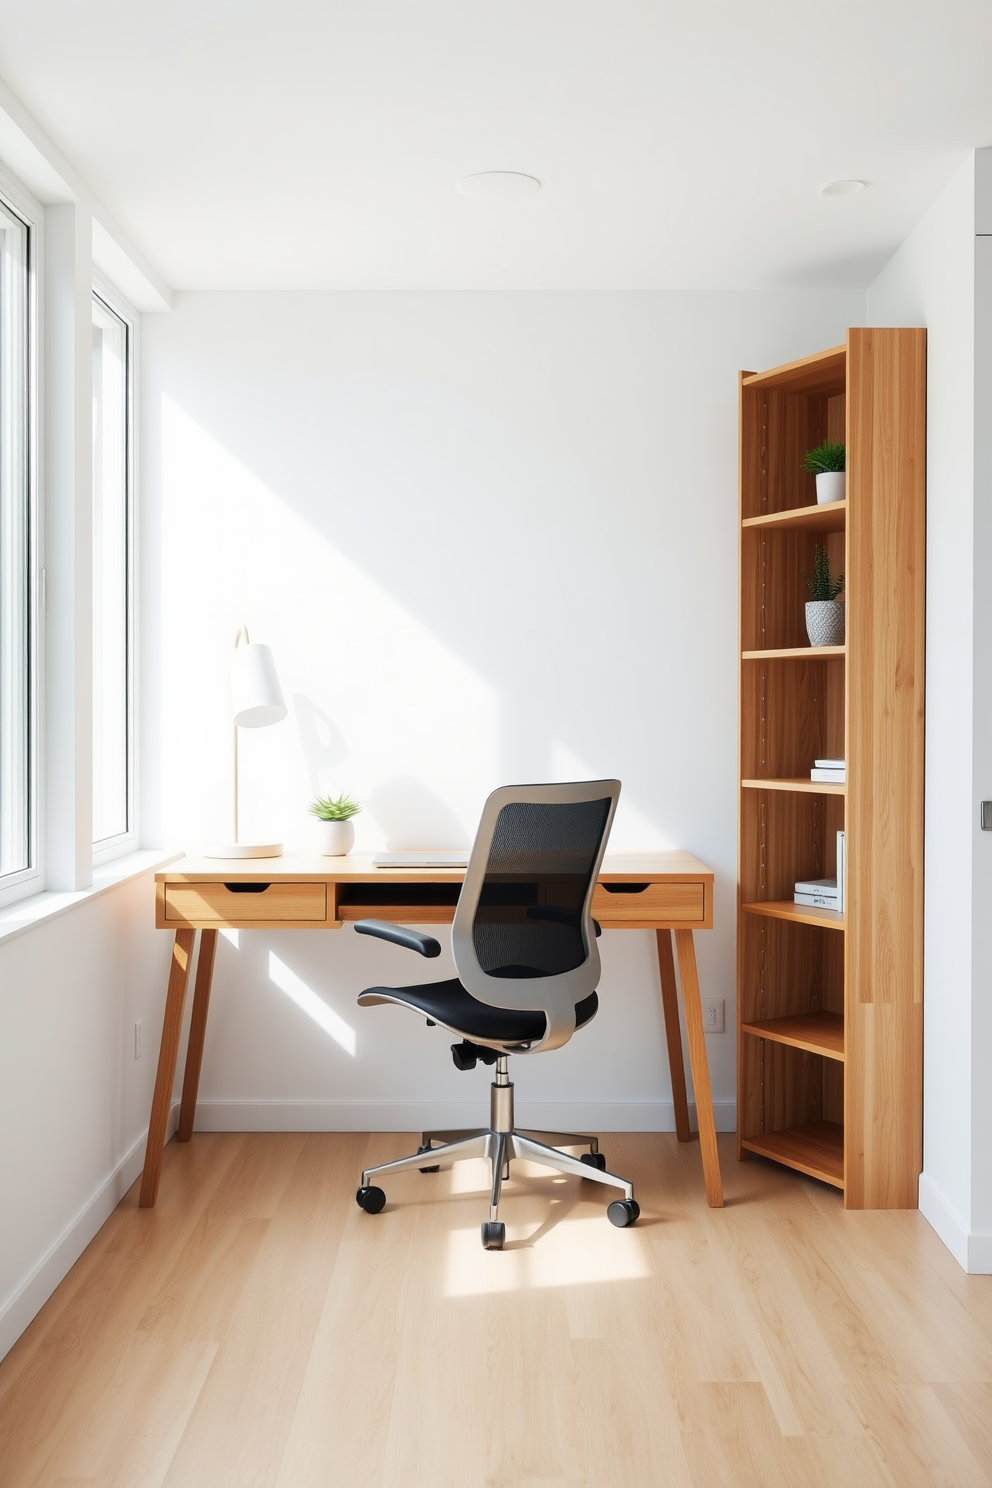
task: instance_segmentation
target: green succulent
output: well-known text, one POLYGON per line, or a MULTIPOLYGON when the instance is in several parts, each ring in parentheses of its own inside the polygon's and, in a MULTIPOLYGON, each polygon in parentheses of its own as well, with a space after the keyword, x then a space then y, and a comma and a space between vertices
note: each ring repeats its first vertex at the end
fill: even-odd
POLYGON ((309 812, 320 820, 330 822, 342 822, 350 819, 361 811, 361 806, 346 795, 343 794, 337 798, 329 797, 318 797, 310 805, 309 812))
POLYGON ((806 472, 814 475, 831 472, 844 472, 846 467, 846 454, 844 442, 824 441, 821 445, 806 451, 803 457, 802 468, 806 472))
POLYGON ((802 570, 812 601, 833 601, 843 589, 845 580, 843 573, 837 580, 831 581, 830 565, 826 547, 817 543, 815 547, 813 577, 802 570))

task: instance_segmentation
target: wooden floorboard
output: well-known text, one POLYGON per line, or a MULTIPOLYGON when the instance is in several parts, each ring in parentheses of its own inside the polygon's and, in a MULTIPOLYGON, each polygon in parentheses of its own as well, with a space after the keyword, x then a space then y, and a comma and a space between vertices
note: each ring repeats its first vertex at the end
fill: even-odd
POLYGON ((484 1253, 478 1235, 488 1204, 486 1165, 467 1161, 448 1173, 403 1175, 386 1184, 388 1207, 377 1217, 359 1212, 353 1198, 361 1167, 411 1150, 410 1138, 385 1134, 203 1134, 166 1150, 159 1206, 139 1210, 136 1184, 0 1367, 0 1485, 4 1488, 556 1488, 876 1488, 972 1488, 992 1484, 992 1277, 966 1277, 917 1212, 845 1213, 838 1191, 764 1161, 734 1162, 731 1138, 721 1138, 726 1208, 706 1207, 698 1146, 656 1134, 603 1137, 610 1166, 635 1181, 642 1220, 626 1232, 609 1225, 600 1189, 520 1163, 504 1193, 505 1251, 484 1253))

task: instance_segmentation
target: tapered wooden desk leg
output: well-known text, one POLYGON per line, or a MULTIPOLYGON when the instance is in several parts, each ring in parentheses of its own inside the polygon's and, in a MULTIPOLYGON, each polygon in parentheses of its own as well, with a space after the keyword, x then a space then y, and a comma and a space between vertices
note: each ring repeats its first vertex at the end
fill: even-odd
POLYGON ((194 989, 193 1005, 177 1136, 178 1142, 188 1142, 192 1135, 201 1067, 218 931, 210 928, 201 930, 200 943, 194 989))
POLYGON ((675 934, 685 1007, 690 1060, 693 1078, 705 1186, 708 1204, 712 1207, 722 1207, 723 1195, 701 1005, 700 992, 692 931, 678 929, 675 934))
POLYGON ((659 929, 656 933, 662 999, 677 1135, 679 1142, 691 1141, 685 1076, 671 931, 659 929))
POLYGON ((162 1164, 164 1143, 170 1109, 189 968, 196 932, 192 929, 177 929, 173 951, 157 1072, 150 1117, 145 1159, 139 1203, 141 1207, 152 1207, 156 1202, 162 1164))

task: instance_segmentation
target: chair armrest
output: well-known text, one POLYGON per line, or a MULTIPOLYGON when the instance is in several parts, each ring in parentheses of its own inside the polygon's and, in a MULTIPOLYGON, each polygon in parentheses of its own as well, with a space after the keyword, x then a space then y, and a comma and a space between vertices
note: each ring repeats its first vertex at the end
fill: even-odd
POLYGON ((429 958, 439 957, 441 950, 440 943, 433 937, 401 925, 373 919, 366 919, 354 922, 354 930, 359 934, 368 935, 416 951, 423 956, 429 958))

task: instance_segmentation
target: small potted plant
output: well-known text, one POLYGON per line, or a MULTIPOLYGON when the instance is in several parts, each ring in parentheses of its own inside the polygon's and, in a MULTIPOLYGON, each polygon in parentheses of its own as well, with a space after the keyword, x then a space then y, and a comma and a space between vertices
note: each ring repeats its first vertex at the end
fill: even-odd
POLYGON ((802 469, 816 477, 817 504, 825 504, 843 500, 846 495, 846 456, 845 445, 841 442, 825 441, 820 445, 805 452, 802 469))
POLYGON ((354 845, 354 827, 351 819, 362 810, 359 804, 343 794, 337 798, 329 797, 317 797, 309 807, 310 813, 318 819, 319 850, 322 855, 335 856, 346 855, 354 845))
POLYGON ((824 545, 817 544, 815 548, 813 577, 802 571, 811 597, 806 604, 806 627, 811 646, 824 646, 843 645, 845 636, 845 605, 836 598, 844 588, 844 574, 836 580, 831 579, 829 559, 824 545))

